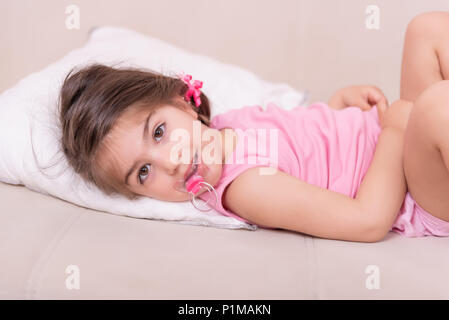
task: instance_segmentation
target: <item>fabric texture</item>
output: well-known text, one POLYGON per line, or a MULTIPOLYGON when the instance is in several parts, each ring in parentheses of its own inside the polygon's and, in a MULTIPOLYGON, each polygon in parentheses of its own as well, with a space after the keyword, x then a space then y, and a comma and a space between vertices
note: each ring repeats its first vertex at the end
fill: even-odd
POLYGON ((434 216, 425 210, 414 200, 409 192, 407 193, 399 213, 391 231, 398 233, 406 237, 417 237, 430 236, 449 237, 449 222, 440 219, 434 216))
MULTIPOLYGON (((300 107, 290 110, 285 110, 272 103, 265 110, 258 106, 248 106, 215 116, 212 120, 211 126, 218 129, 227 128, 235 128, 239 138, 235 150, 223 167, 223 175, 215 187, 218 195, 221 200, 226 187, 239 175, 249 168, 271 166, 311 184, 350 196, 354 198, 372 160, 379 135, 381 131, 376 107, 364 112, 359 107, 350 107, 340 110, 331 109, 326 103, 316 102, 306 108, 300 107), (270 139, 270 128, 277 132, 277 138, 270 139), (278 153, 272 152, 278 147, 278 153)), ((408 237, 431 235, 440 236, 449 236, 449 223, 438 219, 425 211, 415 202, 408 192, 391 230, 408 237)), ((215 206, 218 212, 246 222, 251 223, 223 206, 222 200, 215 206)), ((207 202, 210 198, 210 194, 204 194, 200 197, 207 202)))
POLYGON ((80 206, 100 211, 140 218, 168 220, 185 224, 212 226, 223 228, 254 228, 238 220, 224 216, 212 210, 206 213, 197 210, 188 202, 166 202, 145 197, 131 202, 123 196, 107 196, 92 184, 84 182, 68 165, 59 144, 61 133, 58 124, 57 103, 59 91, 65 77, 73 67, 99 63, 119 68, 126 67, 133 67, 158 71, 166 75, 173 76, 183 71, 204 82, 202 90, 210 99, 212 116, 249 103, 256 103, 264 105, 272 100, 285 108, 292 108, 304 102, 305 94, 292 88, 288 84, 267 82, 245 69, 240 67, 224 63, 206 56, 195 54, 155 38, 124 28, 105 26, 93 30, 85 46, 73 50, 63 57, 42 70, 29 75, 14 86, 0 94, 0 181, 12 184, 21 184, 32 190, 62 199, 80 206))

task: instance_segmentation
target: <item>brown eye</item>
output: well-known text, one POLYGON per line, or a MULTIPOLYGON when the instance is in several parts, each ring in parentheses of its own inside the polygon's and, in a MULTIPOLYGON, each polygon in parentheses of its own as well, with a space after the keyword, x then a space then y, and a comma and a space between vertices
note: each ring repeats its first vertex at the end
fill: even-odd
POLYGON ((162 138, 162 137, 165 132, 165 123, 157 127, 155 131, 154 130, 154 134, 153 136, 156 140, 156 141, 160 141, 156 139, 158 139, 162 138))
POLYGON ((140 170, 141 175, 142 174, 147 174, 148 172, 148 170, 146 166, 144 167, 140 170))
POLYGON ((149 171, 149 170, 147 166, 150 166, 150 164, 147 164, 139 170, 139 174, 138 177, 140 184, 144 184, 143 183, 146 179, 147 175, 148 177, 149 171), (146 178, 142 179, 142 177, 143 176, 146 178))

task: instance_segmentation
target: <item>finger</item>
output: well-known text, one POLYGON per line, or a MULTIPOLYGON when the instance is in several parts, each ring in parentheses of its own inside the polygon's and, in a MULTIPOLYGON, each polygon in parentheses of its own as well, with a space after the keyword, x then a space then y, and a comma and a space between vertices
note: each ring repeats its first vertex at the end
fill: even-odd
POLYGON ((385 99, 385 97, 380 89, 379 89, 375 87, 369 87, 367 93, 367 99, 370 104, 373 105, 377 104, 380 100, 385 99))
POLYGON ((379 122, 382 128, 384 127, 384 118, 388 108, 388 103, 387 105, 386 99, 382 99, 377 103, 376 107, 379 120, 379 122))
POLYGON ((382 91, 378 88, 373 86, 374 87, 370 87, 371 90, 369 90, 368 95, 368 100, 371 105, 378 105, 380 102, 388 108, 388 101, 386 97, 382 91))
POLYGON ((378 101, 377 105, 378 111, 380 108, 381 112, 385 112, 388 108, 388 103, 386 99, 382 99, 378 101))
POLYGON ((360 97, 354 105, 365 111, 366 110, 370 110, 372 107, 367 100, 363 99, 363 97, 360 97))
POLYGON ((382 112, 386 112, 389 106, 388 103, 387 99, 384 97, 383 97, 375 104, 377 107, 377 108, 382 110, 382 112))

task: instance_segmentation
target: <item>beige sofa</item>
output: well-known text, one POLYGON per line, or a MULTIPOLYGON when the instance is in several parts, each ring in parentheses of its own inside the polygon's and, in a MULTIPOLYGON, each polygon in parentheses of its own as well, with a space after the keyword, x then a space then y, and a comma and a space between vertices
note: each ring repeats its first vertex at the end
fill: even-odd
MULTIPOLYGON (((124 217, 86 209, 47 195, 34 192, 24 187, 0 183, 0 298, 7 299, 307 299, 449 299, 449 238, 405 238, 392 232, 381 242, 372 244, 322 239, 287 231, 260 229, 256 231, 222 229, 124 217)), ((417 1, 375 1, 380 10, 380 29, 368 30, 365 24, 367 2, 355 0, 333 1, 225 1, 209 2, 194 0, 188 2, 130 1, 113 4, 109 1, 77 1, 81 14, 81 29, 68 31, 64 26, 65 6, 50 1, 41 3, 8 1, 0 2, 0 35, 6 48, 0 52, 0 67, 3 76, 0 80, 0 90, 6 89, 31 72, 41 69, 70 50, 82 45, 92 27, 105 24, 114 24, 134 29, 218 59, 244 67, 271 81, 286 82, 299 89, 306 88, 310 93, 310 101, 326 100, 337 88, 352 84, 372 84, 381 87, 391 103, 399 97, 399 80, 403 38, 408 21, 419 13, 436 10, 449 11, 447 0, 417 1)))

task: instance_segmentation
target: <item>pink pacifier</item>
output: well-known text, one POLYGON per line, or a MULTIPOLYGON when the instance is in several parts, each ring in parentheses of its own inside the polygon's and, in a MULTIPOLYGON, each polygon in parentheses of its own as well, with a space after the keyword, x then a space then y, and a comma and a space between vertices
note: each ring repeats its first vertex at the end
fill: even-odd
MULTIPOLYGON (((190 200, 194 207, 201 211, 207 211, 211 210, 211 207, 201 206, 197 200, 197 195, 204 187, 210 193, 214 193, 215 204, 218 197, 214 188, 208 183, 204 181, 203 177, 197 174, 195 174, 187 180, 185 185, 186 189, 189 193, 190 197, 190 200)), ((204 204, 208 205, 209 201, 204 204)))
MULTIPOLYGON (((213 186, 206 182, 199 171, 199 167, 196 172, 185 181, 180 181, 180 186, 179 190, 183 192, 188 192, 190 197, 190 201, 195 208, 201 211, 208 211, 212 209, 212 207, 208 206, 209 200, 207 202, 201 201, 206 205, 201 205, 199 201, 197 200, 199 192, 204 188, 209 192, 209 194, 213 193, 215 197, 208 197, 211 198, 215 201, 214 205, 216 205, 218 198, 217 194, 213 186)), ((200 164, 197 161, 197 154, 195 154, 194 161, 193 165, 200 164)))

